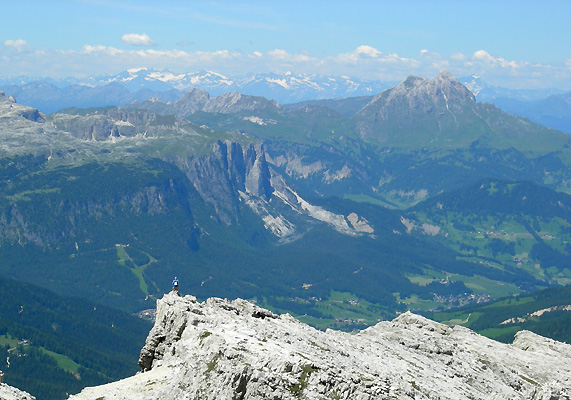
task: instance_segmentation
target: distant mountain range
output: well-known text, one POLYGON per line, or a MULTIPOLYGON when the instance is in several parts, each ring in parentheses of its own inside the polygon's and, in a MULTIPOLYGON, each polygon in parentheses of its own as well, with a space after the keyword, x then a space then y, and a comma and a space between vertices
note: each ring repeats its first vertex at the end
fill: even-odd
MULTIPOLYGON (((346 76, 331 76, 287 73, 283 74, 266 73, 234 78, 212 71, 204 71, 177 74, 172 72, 143 68, 134 68, 115 74, 82 79, 70 78, 56 81, 48 78, 19 77, 0 79, 0 90, 15 96, 18 101, 49 113, 68 107, 98 107, 111 105, 120 106, 136 101, 145 101, 152 97, 165 102, 177 100, 183 93, 195 88, 203 90, 214 96, 235 91, 245 94, 264 97, 282 104, 353 97, 358 98, 369 97, 393 86, 397 82, 368 81, 346 76)), ((467 76, 459 79, 474 95, 479 102, 491 102, 510 113, 528 118, 536 123, 571 133, 571 124, 569 117, 571 113, 570 95, 556 88, 550 89, 515 90, 490 85, 478 76, 467 76)))
POLYGON ((515 115, 524 116, 534 122, 546 126, 561 130, 571 134, 571 92, 553 95, 545 98, 531 101, 526 101, 505 97, 498 97, 493 102, 502 109, 515 115))
POLYGON ((564 93, 565 91, 558 88, 532 89, 513 89, 492 85, 479 76, 473 75, 458 78, 474 95, 479 101, 486 102, 494 102, 495 99, 500 98, 508 98, 524 102, 541 100, 550 96, 564 93))
POLYGON ((257 74, 240 78, 231 78, 212 71, 202 71, 194 73, 175 74, 165 71, 142 68, 128 70, 119 74, 81 79, 68 79, 56 82, 44 79, 33 80, 23 77, 0 81, 0 90, 13 95, 22 103, 31 105, 49 113, 69 106, 86 107, 113 105, 120 106, 135 100, 142 101, 154 97, 167 101, 176 99, 184 92, 197 88, 215 95, 237 91, 246 94, 261 96, 283 103, 290 103, 313 99, 322 99, 371 95, 386 89, 390 85, 377 81, 364 81, 344 76, 296 75, 289 73, 280 75, 271 73, 265 74, 257 74))

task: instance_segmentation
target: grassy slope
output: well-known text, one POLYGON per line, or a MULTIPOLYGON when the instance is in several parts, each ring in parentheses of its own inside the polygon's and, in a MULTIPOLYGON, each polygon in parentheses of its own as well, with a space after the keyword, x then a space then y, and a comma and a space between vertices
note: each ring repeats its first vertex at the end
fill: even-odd
POLYGON ((566 287, 551 288, 530 294, 504 298, 487 304, 473 305, 450 311, 430 314, 426 315, 433 319, 445 323, 463 325, 484 335, 505 342, 512 342, 514 333, 523 329, 530 330, 538 334, 571 344, 571 311, 566 311, 554 309, 539 316, 529 315, 537 311, 559 306, 571 306, 571 286, 566 287), (506 320, 519 317, 523 320, 502 324, 506 320))
POLYGON ((412 209, 412 214, 419 222, 440 227, 439 236, 449 246, 458 250, 466 260, 471 259, 488 264, 492 267, 517 272, 522 271, 550 284, 571 284, 571 266, 569 257, 571 249, 571 196, 528 182, 514 182, 486 179, 476 184, 452 193, 446 193, 425 201, 412 209))

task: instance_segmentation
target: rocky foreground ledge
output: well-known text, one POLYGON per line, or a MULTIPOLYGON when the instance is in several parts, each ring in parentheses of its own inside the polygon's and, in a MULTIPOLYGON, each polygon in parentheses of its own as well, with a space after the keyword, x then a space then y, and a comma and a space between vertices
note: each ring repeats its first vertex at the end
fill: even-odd
POLYGON ((28 393, 0 382, 0 400, 36 400, 36 398, 32 396, 28 393))
POLYGON ((504 344, 483 337, 464 327, 449 327, 410 313, 403 314, 391 322, 383 322, 355 334, 330 330, 322 332, 303 324, 287 314, 278 316, 245 300, 230 301, 213 298, 201 303, 191 296, 180 297, 172 292, 157 302, 157 318, 142 350, 139 363, 143 371, 130 378, 98 387, 87 388, 71 399, 105 400, 110 399, 234 399, 527 399, 571 399, 571 346, 524 331, 518 333, 512 344, 504 344))

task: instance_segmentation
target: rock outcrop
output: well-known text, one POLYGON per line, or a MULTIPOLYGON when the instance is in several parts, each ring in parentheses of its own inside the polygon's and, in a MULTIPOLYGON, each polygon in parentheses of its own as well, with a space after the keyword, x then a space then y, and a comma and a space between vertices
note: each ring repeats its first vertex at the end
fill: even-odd
POLYGON ((45 115, 38 110, 34 108, 23 105, 18 104, 15 99, 12 95, 6 97, 5 93, 0 91, 0 119, 12 119, 16 121, 23 119, 34 122, 42 123, 45 122, 45 115))
POLYGON ((175 132, 179 134, 196 134, 188 122, 177 119, 174 115, 161 115, 143 110, 120 108, 111 108, 107 110, 96 110, 88 114, 76 110, 77 114, 62 112, 55 113, 49 116, 50 122, 60 131, 67 132, 77 138, 84 140, 93 140, 102 141, 122 137, 132 137, 139 135, 144 137, 151 136, 159 136, 165 132, 175 132))
POLYGON ((569 399, 571 395, 571 346, 524 331, 517 334, 513 344, 503 344, 483 337, 463 327, 449 327, 408 312, 389 322, 382 322, 361 332, 351 334, 330 330, 322 332, 303 324, 287 314, 279 316, 244 300, 230 301, 214 298, 201 303, 191 296, 180 297, 171 293, 158 301, 156 321, 141 352, 139 363, 143 371, 130 378, 98 387, 88 388, 70 399, 365 399, 569 399))
POLYGON ((185 174, 205 202, 211 205, 222 222, 229 224, 235 219, 238 211, 239 192, 246 192, 268 201, 273 191, 271 183, 271 173, 265 156, 265 152, 262 146, 252 144, 246 146, 230 141, 217 141, 212 148, 212 153, 201 157, 181 158, 173 161, 185 174))
POLYGON ((8 385, 0 382, 0 400, 35 400, 36 398, 28 393, 8 385))

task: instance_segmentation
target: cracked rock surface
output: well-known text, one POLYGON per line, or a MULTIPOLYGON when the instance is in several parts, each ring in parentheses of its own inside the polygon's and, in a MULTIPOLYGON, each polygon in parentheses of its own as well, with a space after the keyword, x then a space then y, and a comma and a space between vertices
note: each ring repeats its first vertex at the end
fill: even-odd
POLYGON ((513 344, 503 344, 481 336, 464 327, 449 327, 408 312, 389 322, 383 322, 355 334, 330 330, 323 332, 303 324, 287 314, 279 316, 242 299, 233 301, 211 298, 201 304, 192 296, 180 297, 172 292, 157 302, 157 318, 142 350, 139 363, 143 371, 130 378, 98 387, 88 388, 70 399, 233 399, 529 399, 554 400, 571 398, 571 346, 524 331, 518 333, 513 344))
POLYGON ((4 383, 0 383, 0 400, 36 400, 36 398, 32 396, 28 393, 20 390, 9 385, 4 383))

